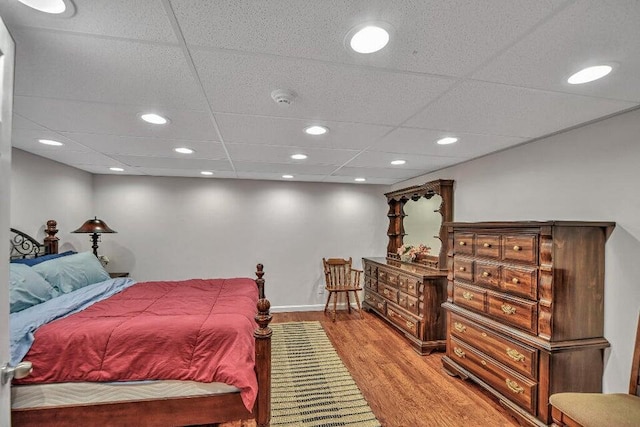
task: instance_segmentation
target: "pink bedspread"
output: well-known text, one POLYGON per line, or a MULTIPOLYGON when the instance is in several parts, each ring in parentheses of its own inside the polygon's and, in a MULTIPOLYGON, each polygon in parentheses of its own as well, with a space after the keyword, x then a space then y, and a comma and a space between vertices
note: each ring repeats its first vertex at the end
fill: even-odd
POLYGON ((147 282, 139 283, 78 313, 42 326, 35 332, 35 341, 25 359, 33 363, 33 374, 18 383, 49 383, 83 381, 101 382, 141 380, 189 380, 201 382, 223 382, 239 388, 245 405, 251 412, 257 393, 257 382, 254 370, 255 358, 255 345, 253 333, 256 327, 254 319, 258 294, 255 282, 247 278, 203 280, 197 279, 175 282, 147 282))

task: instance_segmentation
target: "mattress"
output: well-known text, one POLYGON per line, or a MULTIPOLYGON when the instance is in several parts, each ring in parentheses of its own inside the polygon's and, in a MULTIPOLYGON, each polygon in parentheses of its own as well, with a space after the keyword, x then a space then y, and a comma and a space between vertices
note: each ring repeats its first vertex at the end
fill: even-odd
POLYGON ((11 395, 12 409, 18 409, 39 408, 55 406, 90 404, 104 404, 135 400, 156 400, 162 398, 206 396, 210 395, 240 392, 239 388, 219 382, 205 383, 189 381, 165 380, 165 381, 125 382, 97 383, 83 382, 49 384, 15 385, 11 387, 11 395))

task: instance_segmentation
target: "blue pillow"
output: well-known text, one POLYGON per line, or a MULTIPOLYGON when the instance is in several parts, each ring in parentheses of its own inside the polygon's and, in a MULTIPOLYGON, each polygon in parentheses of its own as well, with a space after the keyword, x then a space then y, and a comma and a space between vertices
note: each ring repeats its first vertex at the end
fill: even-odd
POLYGON ((10 310, 11 313, 17 312, 51 299, 59 295, 59 292, 41 276, 30 267, 22 264, 10 264, 9 270, 10 274, 9 288, 10 310))
POLYGON ((12 260, 11 259, 11 263, 19 264, 23 264, 29 266, 33 266, 48 260, 54 259, 78 253, 70 250, 59 254, 50 254, 34 258, 20 258, 12 260))
POLYGON ((65 294, 89 285, 110 279, 109 275, 104 269, 102 265, 92 252, 83 252, 46 261, 31 267, 35 271, 60 292, 65 294))

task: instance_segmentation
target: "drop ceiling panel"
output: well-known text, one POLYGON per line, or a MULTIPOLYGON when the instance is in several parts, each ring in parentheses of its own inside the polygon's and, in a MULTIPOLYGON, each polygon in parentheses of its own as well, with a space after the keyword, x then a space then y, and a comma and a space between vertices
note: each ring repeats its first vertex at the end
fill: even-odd
POLYGON ((112 157, 95 152, 60 150, 30 150, 31 153, 62 163, 68 164, 83 170, 83 165, 89 165, 98 166, 106 168, 113 166, 120 166, 116 160, 112 157))
POLYGON ((18 129, 39 130, 46 130, 46 128, 23 117, 18 114, 14 111, 12 118, 12 129, 18 129))
POLYGON ((372 146, 371 150, 395 153, 401 153, 468 158, 478 156, 519 144, 527 140, 526 138, 453 132, 439 131, 427 129, 409 128, 400 127, 394 130, 372 146), (440 145, 435 142, 442 138, 453 136, 460 138, 457 143, 446 145, 440 145))
POLYGON ((97 151, 73 140, 59 133, 53 131, 47 130, 18 129, 14 128, 12 132, 12 146, 29 152, 40 151, 50 151, 67 152, 71 151, 80 152, 95 152, 97 151), (64 144, 63 146, 55 146, 45 145, 38 142, 39 139, 55 140, 64 144))
POLYGON ((182 169, 166 168, 155 168, 146 167, 138 169, 146 175, 155 176, 187 177, 195 178, 196 177, 204 179, 225 178, 236 178, 236 174, 232 171, 215 171, 213 176, 204 176, 200 174, 200 170, 195 170, 191 168, 182 169))
POLYGON ((343 167, 331 175, 337 176, 358 177, 363 177, 369 180, 372 178, 383 178, 388 179, 403 180, 421 175, 421 169, 410 169, 378 168, 356 167, 343 167))
POLYGON ((419 72, 461 76, 471 71, 502 48, 552 13, 563 1, 532 2, 528 0, 472 1, 465 0, 449 1, 438 0, 410 2, 395 0, 322 1, 322 8, 314 1, 282 0, 259 2, 249 0, 197 2, 190 0, 172 0, 172 4, 188 44, 337 62, 363 64, 419 72), (372 21, 381 21, 391 25, 393 35, 387 49, 369 56, 361 55, 344 49, 344 38, 352 27, 372 21))
POLYGON ((310 119, 306 120, 232 114, 217 114, 216 119, 225 142, 316 148, 356 149, 360 150, 369 146, 376 140, 394 128, 391 127, 357 123, 340 122, 310 119), (322 125, 329 128, 329 132, 324 135, 316 136, 311 136, 304 133, 303 129, 311 125, 322 125))
POLYGON ((96 103, 16 96, 14 100, 14 111, 34 122, 51 129, 63 132, 95 133, 111 135, 153 137, 173 139, 216 140, 217 136, 208 114, 200 111, 153 108, 147 109, 139 105, 123 105, 96 103), (157 112, 169 117, 171 121, 168 125, 161 126, 149 124, 139 119, 139 114, 150 110, 157 112))
POLYGON ((97 38, 43 30, 28 31, 23 27, 13 33, 16 43, 16 95, 32 96, 138 105, 154 105, 183 108, 198 109, 203 107, 203 98, 197 87, 188 67, 181 49, 177 47, 112 39, 97 38))
POLYGON ((227 144, 227 148, 230 156, 233 161, 259 162, 276 163, 286 163, 306 165, 316 165, 320 164, 340 166, 356 155, 359 152, 355 150, 336 150, 317 148, 309 148, 255 145, 249 144, 227 144), (304 160, 296 160, 289 157, 294 154, 304 154, 309 157, 304 160))
POLYGON ((209 141, 182 140, 172 139, 119 136, 110 135, 79 133, 61 133, 69 138, 95 150, 108 154, 115 154, 141 156, 178 157, 182 155, 174 151, 174 148, 185 147, 195 150, 190 158, 211 159, 227 159, 227 155, 221 143, 209 141))
POLYGON ((209 170, 214 171, 231 171, 232 167, 228 161, 224 160, 195 159, 191 158, 159 157, 135 156, 119 155, 112 155, 113 158, 127 165, 135 167, 144 168, 169 169, 179 169, 195 171, 209 170))
POLYGON ((374 184, 381 185, 391 185, 399 181, 398 179, 392 178, 367 178, 365 182, 355 182, 354 177, 348 176, 341 176, 334 175, 328 176, 322 182, 335 183, 340 183, 360 185, 374 184))
POLYGON ((82 165, 75 166, 85 171, 93 174, 106 175, 147 175, 142 169, 129 167, 118 162, 114 161, 109 167, 120 167, 126 170, 122 172, 114 171, 109 170, 109 168, 104 166, 82 165))
POLYGON ((624 0, 609 2, 598 0, 576 2, 540 27, 534 32, 482 69, 474 74, 473 78, 522 86, 580 94, 640 102, 640 50, 640 2, 624 0), (587 84, 573 85, 566 83, 567 77, 585 67, 606 63, 614 63, 614 70, 608 78, 587 84))
POLYGON ((324 176, 329 174, 337 168, 332 165, 295 164, 279 163, 266 163, 250 162, 234 161, 234 166, 238 174, 243 173, 260 173, 279 174, 280 176, 284 174, 291 174, 296 175, 300 174, 324 176))
POLYGON ((333 121, 349 121, 390 125, 399 124, 444 91, 452 84, 452 80, 421 75, 389 72, 375 69, 321 63, 304 60, 221 52, 195 51, 193 57, 210 103, 215 112, 237 113, 295 118, 320 118, 333 121), (290 89, 298 94, 290 106, 277 105, 270 97, 274 89, 290 89))
POLYGON ((315 175, 295 174, 294 179, 286 179, 282 178, 283 174, 279 173, 272 173, 264 172, 266 173, 250 172, 238 172, 237 177, 241 179, 264 180, 273 180, 285 182, 288 181, 319 182, 324 179, 325 175, 315 175))
POLYGON ((634 103, 524 88, 474 81, 466 81, 458 86, 411 119, 407 121, 406 126, 462 132, 531 138, 547 134, 633 107, 634 103))
POLYGON ((467 159, 465 158, 446 157, 411 155, 372 151, 366 151, 347 164, 346 167, 361 167, 372 168, 391 169, 400 171, 405 170, 433 170, 458 163, 467 159), (404 160, 407 162, 403 165, 391 165, 390 162, 394 160, 404 160))
POLYGON ((70 18, 58 18, 49 16, 43 13, 36 13, 30 8, 14 0, 0 3, 0 13, 5 21, 11 22, 11 27, 26 26, 117 37, 148 40, 152 41, 177 43, 162 4, 160 0, 73 0, 76 7, 76 14, 70 18))

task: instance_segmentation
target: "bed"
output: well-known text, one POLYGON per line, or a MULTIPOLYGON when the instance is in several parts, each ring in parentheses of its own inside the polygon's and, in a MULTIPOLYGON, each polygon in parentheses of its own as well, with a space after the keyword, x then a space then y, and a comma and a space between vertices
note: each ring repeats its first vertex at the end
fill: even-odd
POLYGON ((18 271, 40 275, 52 288, 52 294, 32 306, 20 307, 11 316, 12 364, 26 359, 34 364, 32 376, 14 381, 12 388, 12 426, 114 425, 169 426, 214 424, 238 420, 255 419, 257 426, 268 426, 270 421, 271 355, 270 303, 264 296, 263 265, 257 264, 256 279, 239 278, 197 279, 175 282, 136 282, 129 278, 93 279, 91 284, 73 285, 74 281, 58 271, 72 265, 76 276, 91 277, 92 272, 84 270, 85 263, 100 263, 84 253, 58 254, 57 224, 50 219, 45 230, 47 236, 42 244, 27 234, 11 228, 11 265, 36 262, 28 267, 14 267, 18 271))

